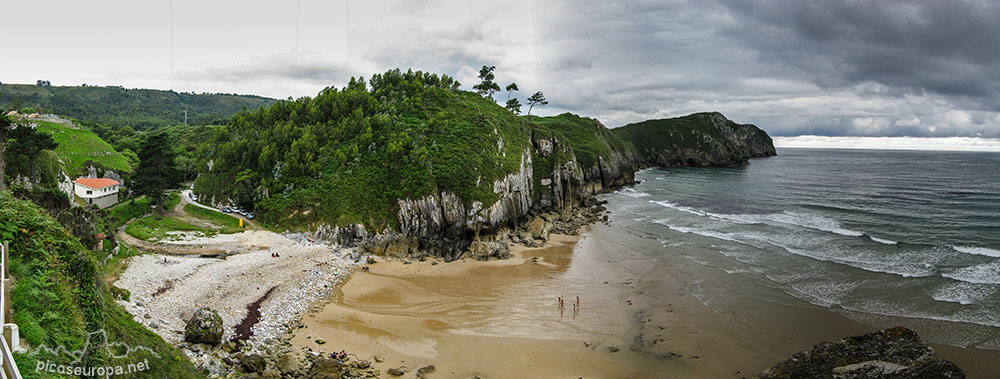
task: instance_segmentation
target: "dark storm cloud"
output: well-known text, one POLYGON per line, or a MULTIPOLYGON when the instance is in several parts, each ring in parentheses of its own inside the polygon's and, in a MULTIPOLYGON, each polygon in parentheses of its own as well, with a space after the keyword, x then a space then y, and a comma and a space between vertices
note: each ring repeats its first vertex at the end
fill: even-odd
POLYGON ((825 87, 848 87, 870 81, 889 87, 883 95, 897 95, 930 93, 956 97, 956 104, 997 110, 1000 90, 1000 3, 975 1, 805 1, 781 0, 752 2, 727 0, 723 3, 745 22, 723 29, 727 35, 756 49, 766 59, 814 72, 813 82, 825 87))

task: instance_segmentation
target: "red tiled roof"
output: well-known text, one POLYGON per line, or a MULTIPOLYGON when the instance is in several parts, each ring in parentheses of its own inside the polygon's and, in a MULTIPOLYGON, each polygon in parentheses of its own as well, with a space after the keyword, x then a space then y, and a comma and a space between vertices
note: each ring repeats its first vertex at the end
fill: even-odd
POLYGON ((107 187, 122 184, 117 181, 111 179, 105 178, 78 178, 73 182, 93 189, 99 189, 107 187))

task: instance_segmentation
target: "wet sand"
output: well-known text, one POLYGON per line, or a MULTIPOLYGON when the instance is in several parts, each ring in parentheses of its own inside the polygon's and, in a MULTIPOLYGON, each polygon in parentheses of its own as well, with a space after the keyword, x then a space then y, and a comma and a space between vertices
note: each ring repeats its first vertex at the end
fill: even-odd
POLYGON ((374 366, 383 371, 403 366, 413 372, 430 363, 437 367, 436 377, 468 377, 479 374, 489 378, 560 377, 638 378, 657 377, 741 377, 747 374, 736 367, 756 366, 762 357, 730 342, 737 337, 726 333, 721 320, 686 292, 660 294, 671 310, 668 318, 645 310, 645 323, 637 318, 639 309, 648 309, 632 291, 637 279, 624 276, 623 271, 597 261, 575 237, 554 235, 548 247, 533 249, 514 247, 512 259, 486 262, 464 261, 434 265, 430 261, 407 264, 398 261, 380 262, 371 266, 371 272, 355 272, 323 309, 304 317, 305 328, 298 331, 292 340, 294 347, 328 352, 346 350, 365 360, 377 354, 386 360, 374 366), (656 333, 644 332, 642 344, 635 343, 639 330, 654 328, 656 333), (572 309, 577 295, 582 299, 578 313, 572 309), (562 295, 566 306, 561 313, 556 300, 562 295))
MULTIPOLYGON (((879 328, 852 320, 837 312, 798 300, 784 293, 690 261, 678 251, 667 259, 649 259, 648 252, 663 247, 654 239, 629 235, 614 226, 598 224, 583 232, 582 238, 553 235, 548 247, 532 249, 515 246, 510 260, 482 262, 469 260, 449 263, 382 261, 371 266, 371 272, 355 272, 337 291, 329 303, 303 318, 304 328, 297 331, 291 343, 303 355, 307 348, 322 352, 347 351, 364 360, 377 355, 385 360, 374 365, 383 373, 390 368, 406 368, 411 379, 421 366, 436 365, 435 378, 468 378, 476 374, 488 378, 657 378, 664 377, 719 378, 746 378, 818 342, 871 332, 879 328), (581 299, 580 312, 574 313, 572 303, 578 295, 581 299), (726 299, 706 297, 705 293, 726 293, 726 299), (556 300, 561 295, 567 303, 560 313, 556 300)), ((942 357, 956 362, 971 377, 990 377, 998 371, 997 351, 933 345, 942 357)))

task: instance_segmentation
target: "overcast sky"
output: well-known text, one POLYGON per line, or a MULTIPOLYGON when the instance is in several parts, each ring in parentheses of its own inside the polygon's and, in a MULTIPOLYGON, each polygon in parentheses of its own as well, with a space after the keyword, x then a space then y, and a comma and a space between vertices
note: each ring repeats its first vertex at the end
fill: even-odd
POLYGON ((598 118, 610 127, 652 118, 672 117, 699 111, 720 111, 737 122, 757 124, 773 135, 968 137, 1000 138, 1000 1, 800 1, 685 0, 665 1, 489 1, 479 0, 383 1, 357 0, 245 1, 166 0, 156 1, 0 1, 5 46, 0 64, 0 82, 32 83, 41 78, 58 85, 97 84, 203 92, 248 93, 280 98, 313 96, 326 86, 343 86, 351 75, 367 76, 397 66, 454 75, 469 90, 481 65, 496 65, 499 84, 518 82, 522 97, 541 89, 551 104, 535 113, 555 114, 567 111, 598 118))

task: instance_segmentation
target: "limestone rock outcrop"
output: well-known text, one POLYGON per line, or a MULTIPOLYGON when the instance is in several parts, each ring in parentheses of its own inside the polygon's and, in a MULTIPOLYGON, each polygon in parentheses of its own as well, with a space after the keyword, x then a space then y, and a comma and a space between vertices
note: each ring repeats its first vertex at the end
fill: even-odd
POLYGON ((934 351, 911 330, 903 327, 895 327, 868 334, 820 343, 807 350, 800 352, 755 376, 760 379, 783 378, 932 378, 965 378, 963 371, 952 362, 937 357, 934 351))

